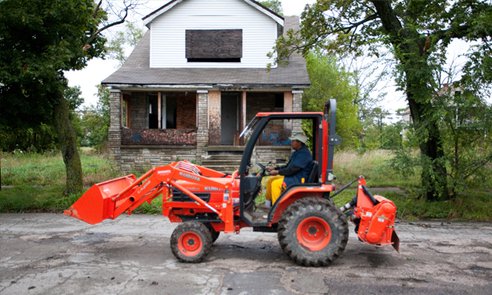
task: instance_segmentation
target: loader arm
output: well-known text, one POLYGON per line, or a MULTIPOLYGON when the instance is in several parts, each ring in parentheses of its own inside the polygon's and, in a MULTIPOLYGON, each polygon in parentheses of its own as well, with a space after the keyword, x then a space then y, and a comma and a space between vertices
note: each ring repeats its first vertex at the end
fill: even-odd
POLYGON ((212 213, 216 214, 220 217, 225 216, 225 209, 232 212, 232 203, 224 208, 212 206, 200 198, 179 182, 194 183, 211 186, 224 190, 233 184, 234 178, 228 178, 221 182, 214 181, 212 177, 224 177, 224 174, 215 172, 209 169, 203 169, 204 174, 200 174, 180 168, 179 161, 168 165, 154 168, 150 170, 138 179, 133 175, 129 175, 104 182, 96 184, 92 187, 73 204, 64 214, 70 216, 77 218, 91 224, 95 224, 101 222, 106 219, 114 219, 125 212, 130 214, 145 202, 149 203, 158 196, 162 194, 164 207, 169 198, 171 187, 175 187, 192 199, 194 207, 205 208, 212 213))

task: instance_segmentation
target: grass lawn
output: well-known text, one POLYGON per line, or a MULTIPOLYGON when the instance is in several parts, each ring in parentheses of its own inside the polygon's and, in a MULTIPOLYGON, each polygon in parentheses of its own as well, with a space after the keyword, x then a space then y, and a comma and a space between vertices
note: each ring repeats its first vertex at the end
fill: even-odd
MULTIPOLYGON (((32 153, 19 153, 11 154, 3 153, 1 156, 1 179, 2 189, 0 192, 0 212, 61 212, 72 204, 80 195, 63 196, 65 181, 65 167, 62 159, 59 153, 34 154, 32 153)), ((88 188, 95 183, 103 181, 120 175, 113 164, 104 156, 93 153, 89 151, 81 151, 81 159, 84 178, 84 186, 88 188)))
MULTIPOLYGON (((388 161, 392 156, 392 152, 379 150, 361 154, 343 151, 336 154, 334 167, 337 177, 336 182, 338 188, 361 175, 366 177, 368 187, 373 194, 380 194, 394 201, 398 208, 398 217, 406 220, 429 219, 492 221, 492 184, 483 182, 480 187, 466 190, 454 200, 435 202, 428 202, 417 197, 419 190, 419 175, 418 171, 409 177, 402 177, 391 168, 388 161)), ((0 193, 0 212, 61 212, 69 207, 80 195, 63 196, 65 177, 64 165, 59 153, 49 154, 26 154, 20 153, 12 154, 2 153, 1 158, 1 177, 2 189, 0 193)), ((88 188, 95 183, 121 176, 116 167, 106 156, 85 150, 80 153, 84 177, 84 186, 88 188)), ((150 205, 146 203, 139 208, 135 213, 160 213, 162 204, 161 199, 157 198, 150 205)), ((335 203, 340 206, 353 198, 356 186, 355 184, 335 198, 335 203)))

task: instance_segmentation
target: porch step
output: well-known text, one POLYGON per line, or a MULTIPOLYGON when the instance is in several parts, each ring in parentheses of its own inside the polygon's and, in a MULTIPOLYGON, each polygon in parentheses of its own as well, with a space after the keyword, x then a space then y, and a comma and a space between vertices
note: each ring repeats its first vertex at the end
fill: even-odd
POLYGON ((242 153, 244 150, 244 146, 232 146, 223 145, 219 146, 208 146, 208 148, 207 149, 209 153, 212 152, 226 152, 224 153, 231 152, 238 152, 242 153))
POLYGON ((207 161, 211 159, 214 160, 235 161, 236 160, 240 161, 242 157, 242 153, 240 154, 210 154, 209 152, 208 156, 202 157, 203 161, 207 161))
POLYGON ((220 172, 232 174, 235 170, 239 169, 239 165, 237 166, 230 166, 212 165, 202 165, 210 169, 212 169, 220 172))
POLYGON ((236 160, 234 159, 229 160, 225 159, 217 159, 213 158, 215 159, 203 159, 202 162, 203 165, 224 165, 228 166, 231 165, 235 165, 239 166, 240 162, 241 164, 241 160, 240 158, 236 160))
POLYGON ((218 171, 231 173, 238 169, 240 165, 244 148, 245 147, 239 146, 209 146, 207 150, 208 151, 208 155, 202 159, 202 165, 211 169, 217 170, 218 171))

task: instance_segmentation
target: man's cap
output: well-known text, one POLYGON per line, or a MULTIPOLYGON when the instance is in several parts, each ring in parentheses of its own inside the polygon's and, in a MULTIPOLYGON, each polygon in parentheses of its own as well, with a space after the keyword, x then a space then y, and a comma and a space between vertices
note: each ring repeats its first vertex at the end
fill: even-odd
POLYGON ((302 133, 295 133, 288 139, 292 140, 296 140, 305 144, 307 143, 307 136, 302 133))

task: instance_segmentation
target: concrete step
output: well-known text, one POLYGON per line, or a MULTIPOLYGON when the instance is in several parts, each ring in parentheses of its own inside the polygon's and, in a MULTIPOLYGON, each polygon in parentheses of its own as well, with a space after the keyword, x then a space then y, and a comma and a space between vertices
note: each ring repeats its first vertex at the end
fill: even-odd
POLYGON ((233 153, 241 152, 241 154, 244 150, 244 147, 242 146, 229 146, 223 145, 225 146, 208 146, 207 151, 210 153, 230 152, 235 152, 233 153))
POLYGON ((213 159, 222 160, 222 159, 226 160, 231 159, 231 160, 240 159, 243 157, 243 154, 232 155, 230 154, 209 154, 205 157, 203 157, 204 160, 213 159))
POLYGON ((215 165, 202 165, 210 169, 212 169, 220 172, 224 172, 231 173, 238 169, 239 167, 239 165, 235 166, 215 165))
POLYGON ((203 159, 202 162, 202 164, 207 164, 226 165, 239 165, 241 162, 241 160, 235 160, 211 159, 203 159))

